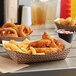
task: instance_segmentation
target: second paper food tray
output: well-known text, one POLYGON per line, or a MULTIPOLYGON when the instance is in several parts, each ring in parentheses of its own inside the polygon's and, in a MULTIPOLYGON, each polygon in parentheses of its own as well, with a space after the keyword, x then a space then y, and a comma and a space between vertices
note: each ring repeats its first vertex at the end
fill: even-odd
POLYGON ((56 25, 57 29, 64 29, 69 30, 76 31, 76 26, 74 26, 64 25, 56 23, 56 21, 60 19, 61 18, 58 18, 54 20, 54 22, 56 25))

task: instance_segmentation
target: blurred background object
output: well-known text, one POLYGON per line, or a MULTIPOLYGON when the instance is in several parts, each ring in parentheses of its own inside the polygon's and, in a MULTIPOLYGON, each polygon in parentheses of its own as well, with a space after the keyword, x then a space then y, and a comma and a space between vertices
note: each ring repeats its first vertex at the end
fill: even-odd
POLYGON ((19 5, 18 10, 18 24, 21 24, 22 16, 22 10, 24 5, 19 5))
POLYGON ((60 18, 66 18, 71 16, 71 0, 61 0, 61 4, 60 8, 61 6, 60 11, 60 18))
POLYGON ((18 8, 18 0, 6 0, 6 22, 17 23, 17 19, 18 17, 17 18, 18 8))
POLYGON ((31 0, 19 0, 19 5, 31 6, 31 0))
POLYGON ((57 0, 57 8, 56 6, 57 9, 56 14, 56 18, 60 18, 60 7, 61 3, 60 5, 61 1, 62 0, 57 0))
POLYGON ((6 0, 0 0, 0 27, 7 21, 5 20, 6 18, 5 14, 6 16, 5 11, 6 4, 5 6, 6 0))
POLYGON ((30 27, 31 27, 32 23, 32 18, 31 11, 31 7, 29 6, 24 6, 22 12, 22 23, 20 24, 24 24, 30 27))
POLYGON ((32 21, 33 25, 41 25, 47 23, 45 22, 50 23, 51 22, 56 18, 66 18, 71 16, 71 17, 75 18, 76 16, 76 12, 75 14, 76 10, 76 7, 75 9, 76 5, 75 3, 76 0, 5 0, 0 0, 1 1, 0 4, 1 9, 0 10, 1 14, 0 15, 1 20, 0 18, 0 25, 2 25, 6 22, 17 23, 17 24, 21 24, 22 16, 22 10, 23 6, 31 6, 31 1, 32 1, 32 11, 33 9, 32 14, 32 21), (47 11, 47 15, 46 13, 47 11))
POLYGON ((76 18, 76 0, 72 0, 71 3, 72 4, 71 11, 71 17, 76 18))
POLYGON ((35 25, 44 25, 46 22, 47 9, 47 1, 49 0, 32 0, 31 4, 32 10, 32 24, 35 25))
POLYGON ((57 4, 57 0, 48 0, 48 4, 47 11, 47 16, 46 21, 49 22, 53 21, 56 17, 57 4))

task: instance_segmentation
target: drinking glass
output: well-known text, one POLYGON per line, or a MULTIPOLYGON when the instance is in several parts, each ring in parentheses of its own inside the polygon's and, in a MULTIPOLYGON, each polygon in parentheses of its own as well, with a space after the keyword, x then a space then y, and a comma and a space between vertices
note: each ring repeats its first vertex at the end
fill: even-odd
POLYGON ((44 25, 46 23, 46 19, 47 9, 47 1, 49 0, 32 0, 31 4, 32 8, 32 24, 35 25, 44 25))

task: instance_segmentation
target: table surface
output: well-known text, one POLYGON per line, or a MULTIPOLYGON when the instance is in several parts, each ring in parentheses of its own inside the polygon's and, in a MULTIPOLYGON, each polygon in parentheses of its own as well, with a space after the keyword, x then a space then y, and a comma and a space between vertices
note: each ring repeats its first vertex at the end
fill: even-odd
MULTIPOLYGON (((30 66, 28 67, 13 73, 7 74, 0 74, 0 76, 11 76, 9 75, 14 76, 24 76, 26 73, 26 76, 40 76, 38 75, 42 76, 42 75, 46 76, 46 75, 50 76, 54 75, 52 76, 65 76, 63 75, 68 76, 68 75, 71 76, 76 76, 76 44, 75 46, 76 42, 76 35, 74 32, 74 35, 72 43, 72 48, 69 54, 65 60, 56 61, 52 61, 48 62, 38 63, 30 64, 30 66), (63 73, 65 74, 62 74, 63 73)), ((33 32, 31 36, 30 40, 34 40, 41 39, 43 33, 46 32, 52 36, 58 37, 57 36, 57 32, 56 31, 55 24, 53 23, 49 23, 51 24, 47 24, 44 26, 32 26, 33 32)), ((7 57, 9 57, 3 48, 4 47, 0 47, 0 56, 7 57)))

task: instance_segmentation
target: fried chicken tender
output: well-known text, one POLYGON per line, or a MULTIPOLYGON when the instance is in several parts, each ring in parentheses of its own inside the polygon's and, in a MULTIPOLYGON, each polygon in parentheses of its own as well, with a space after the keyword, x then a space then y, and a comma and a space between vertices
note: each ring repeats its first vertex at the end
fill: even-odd
POLYGON ((51 43, 51 41, 46 39, 42 39, 37 41, 31 42, 29 43, 28 47, 41 48, 49 47, 51 43))
POLYGON ((47 39, 51 41, 51 43, 49 47, 52 47, 57 48, 57 45, 55 43, 53 38, 45 32, 44 31, 44 35, 43 33, 42 39, 47 39))
POLYGON ((54 38, 54 40, 55 44, 59 47, 57 48, 60 48, 62 51, 64 47, 64 44, 60 42, 57 38, 54 38))
POLYGON ((62 50, 58 48, 35 48, 36 52, 39 53, 43 53, 48 54, 55 53, 62 50))

